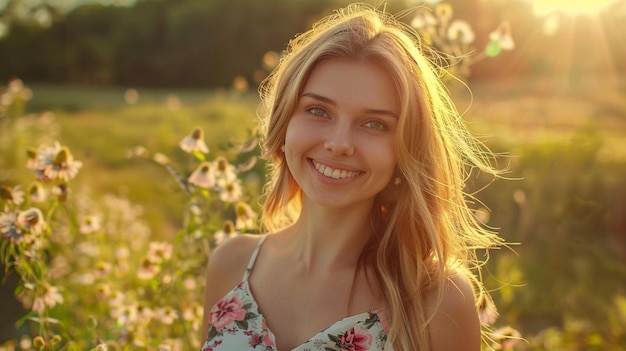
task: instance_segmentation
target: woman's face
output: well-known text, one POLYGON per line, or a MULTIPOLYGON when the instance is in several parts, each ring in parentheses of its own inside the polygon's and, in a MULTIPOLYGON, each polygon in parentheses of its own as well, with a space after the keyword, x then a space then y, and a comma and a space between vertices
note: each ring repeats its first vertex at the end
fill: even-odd
POLYGON ((285 140, 285 157, 291 174, 302 190, 305 198, 322 206, 339 207, 360 205, 371 206, 375 196, 387 186, 394 174, 396 163, 394 144, 399 115, 399 100, 393 82, 385 70, 373 63, 341 58, 332 58, 319 62, 309 76, 287 128, 285 140))

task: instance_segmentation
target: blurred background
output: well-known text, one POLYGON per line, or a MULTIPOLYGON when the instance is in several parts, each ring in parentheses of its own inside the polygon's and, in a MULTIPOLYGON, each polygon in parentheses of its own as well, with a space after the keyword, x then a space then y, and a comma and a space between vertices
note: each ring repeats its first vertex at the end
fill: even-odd
MULTIPOLYGON (((390 13, 407 12, 403 19, 417 27, 415 7, 435 8, 445 2, 454 11, 448 15, 469 25, 474 39, 462 48, 471 55, 458 73, 471 92, 458 82, 450 82, 450 90, 471 127, 491 149, 504 155, 501 166, 509 166, 511 180, 498 180, 478 193, 477 215, 511 244, 511 248, 492 252, 484 278, 501 313, 497 324, 515 327, 528 341, 515 349, 550 350, 626 350, 626 0, 462 0, 438 1, 388 0, 386 7, 390 13), (489 44, 499 39, 509 40, 495 49, 489 44)), ((337 0, 0 0, 0 87, 18 79, 24 83, 22 114, 43 116, 51 120, 10 139, 12 144, 1 146, 0 183, 15 183, 26 160, 18 146, 35 146, 43 141, 58 140, 69 146, 85 168, 76 181, 91 193, 118 193, 145 207, 144 216, 157 236, 170 239, 180 225, 185 200, 165 172, 151 164, 128 157, 139 148, 176 154, 179 140, 197 126, 203 127, 211 152, 218 154, 234 143, 244 142, 256 125, 257 86, 275 64, 288 40, 348 1, 337 0)), ((13 295, 11 276, 0 288, 0 342, 16 337, 14 322, 24 313, 13 295)), ((491 179, 473 178, 469 187, 480 189, 491 179)), ((262 184, 264 168, 259 163, 253 184, 262 184)))

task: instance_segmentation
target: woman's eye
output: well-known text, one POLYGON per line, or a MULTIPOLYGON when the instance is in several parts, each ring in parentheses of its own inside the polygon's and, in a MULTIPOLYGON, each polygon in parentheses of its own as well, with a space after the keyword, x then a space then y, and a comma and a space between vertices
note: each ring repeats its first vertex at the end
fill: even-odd
POLYGON ((377 130, 386 130, 387 128, 386 124, 384 122, 377 120, 371 120, 373 121, 369 121, 364 124, 365 127, 377 130))
POLYGON ((308 112, 316 116, 325 116, 327 115, 325 110, 319 107, 310 107, 312 108, 308 108, 307 111, 308 112))

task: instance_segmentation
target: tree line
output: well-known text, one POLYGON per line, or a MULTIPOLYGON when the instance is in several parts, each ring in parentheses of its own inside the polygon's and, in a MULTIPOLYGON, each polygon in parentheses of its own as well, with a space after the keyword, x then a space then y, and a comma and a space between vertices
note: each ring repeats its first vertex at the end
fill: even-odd
MULTIPOLYGON (((94 4, 80 6, 61 16, 49 7, 53 16, 50 24, 44 27, 25 21, 13 21, 5 36, 0 39, 0 80, 6 81, 12 77, 19 77, 30 82, 67 83, 163 87, 183 86, 188 87, 222 87, 230 85, 235 77, 241 76, 250 82, 258 81, 259 69, 263 69, 262 56, 269 51, 280 52, 295 34, 305 31, 316 20, 351 1, 345 0, 137 0, 134 6, 129 7, 94 4)), ((480 77, 523 75, 535 74, 543 75, 558 71, 562 67, 563 57, 549 54, 570 41, 562 39, 572 35, 564 30, 551 35, 544 35, 539 31, 545 18, 536 18, 528 2, 520 0, 449 0, 455 11, 454 15, 470 23, 477 35, 476 49, 479 53, 491 31, 503 20, 510 21, 518 50, 507 53, 508 57, 498 57, 496 65, 488 60, 474 65, 472 75, 480 77)), ((615 29, 619 22, 605 18, 602 22, 606 29, 607 41, 615 68, 622 73, 626 69, 626 51, 615 29)), ((408 0, 387 1, 388 12, 397 13, 406 10, 408 0)), ((593 61, 580 59, 577 67, 595 69, 593 61)), ((585 44, 594 42, 593 38, 586 38, 575 51, 585 51, 585 44)), ((589 27, 583 22, 576 27, 578 33, 590 35, 583 29, 589 27)), ((563 21, 561 28, 567 29, 569 25, 563 21)), ((410 14, 403 18, 410 22, 410 14)))

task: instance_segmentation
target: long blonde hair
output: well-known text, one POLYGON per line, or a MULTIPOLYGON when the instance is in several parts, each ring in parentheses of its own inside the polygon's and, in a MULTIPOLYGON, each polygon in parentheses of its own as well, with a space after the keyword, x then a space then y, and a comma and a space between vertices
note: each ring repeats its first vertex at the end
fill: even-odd
POLYGON ((480 225, 467 203, 468 196, 464 191, 466 177, 474 168, 498 176, 491 164, 491 153, 469 133, 440 78, 445 71, 438 67, 428 47, 421 46, 417 33, 389 14, 367 5, 353 4, 321 20, 309 31, 295 37, 290 43, 278 66, 260 88, 262 103, 259 113, 263 135, 262 149, 264 158, 269 161, 269 182, 265 189, 262 222, 265 230, 273 231, 293 223, 299 214, 301 203, 301 191, 290 174, 281 149, 285 139, 286 128, 297 104, 308 76, 318 61, 326 58, 345 57, 377 63, 386 69, 394 83, 401 103, 396 141, 397 171, 403 181, 398 185, 391 184, 379 194, 373 212, 375 234, 362 257, 362 264, 372 269, 388 309, 387 314, 390 318, 389 339, 396 350, 427 350, 429 343, 427 326, 431 316, 427 315, 423 298, 426 291, 436 289, 441 297, 447 280, 454 274, 464 274, 474 282, 479 294, 485 293, 483 287, 470 271, 479 265, 474 253, 475 249, 492 247, 500 242, 496 234, 480 225))

